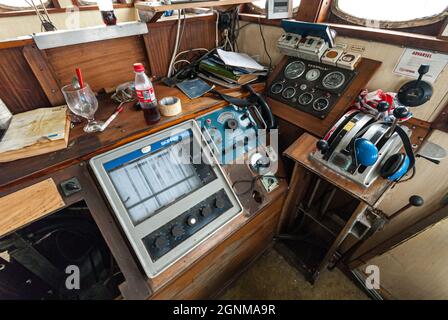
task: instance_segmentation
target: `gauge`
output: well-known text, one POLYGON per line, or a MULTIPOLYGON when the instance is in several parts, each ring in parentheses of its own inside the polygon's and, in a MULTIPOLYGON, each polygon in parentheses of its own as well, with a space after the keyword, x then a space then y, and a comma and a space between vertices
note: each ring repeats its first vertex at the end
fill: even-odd
POLYGON ((327 108, 329 104, 329 100, 325 98, 321 97, 321 98, 316 99, 313 104, 313 109, 316 111, 322 111, 327 108))
POLYGON ((311 102, 314 98, 314 97, 311 93, 307 92, 306 92, 302 94, 301 94, 298 99, 299 104, 303 105, 307 105, 307 104, 311 103, 311 102))
POLYGON ((295 79, 299 77, 304 73, 305 69, 306 68, 304 63, 301 61, 294 61, 287 65, 286 69, 285 67, 284 76, 288 79, 295 79))
POLYGON ((282 96, 286 99, 289 99, 293 97, 295 95, 296 91, 296 89, 292 87, 288 87, 282 92, 282 96))
POLYGON ((320 70, 318 69, 310 69, 306 74, 306 80, 310 81, 314 81, 318 79, 320 75, 320 70))
POLYGON ((327 89, 336 89, 342 86, 345 81, 345 77, 344 74, 338 71, 335 71, 328 74, 324 77, 322 81, 322 85, 327 89))
POLYGON ((279 82, 276 83, 271 86, 271 92, 275 94, 279 94, 283 89, 283 84, 279 82))

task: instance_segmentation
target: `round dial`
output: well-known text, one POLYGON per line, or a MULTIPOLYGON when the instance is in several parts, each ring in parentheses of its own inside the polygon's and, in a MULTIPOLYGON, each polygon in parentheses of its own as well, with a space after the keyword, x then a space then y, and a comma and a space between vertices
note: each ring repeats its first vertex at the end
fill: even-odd
POLYGON ((316 99, 314 103, 313 104, 313 109, 316 111, 322 111, 327 108, 329 104, 329 100, 321 97, 321 98, 316 99))
POLYGON ((322 85, 327 89, 336 89, 342 86, 345 81, 345 77, 344 74, 338 71, 335 71, 328 74, 324 77, 322 81, 322 85))
POLYGON ((271 92, 275 94, 279 94, 283 89, 283 84, 282 84, 278 82, 274 84, 271 87, 271 92))
POLYGON ((307 104, 311 103, 311 102, 314 98, 314 97, 311 93, 307 92, 306 92, 302 94, 301 94, 298 99, 299 104, 303 105, 307 105, 307 104))
POLYGON ((282 92, 282 96, 286 99, 289 99, 293 97, 295 95, 296 91, 296 89, 292 87, 288 87, 282 92))
POLYGON ((306 80, 310 81, 314 81, 318 79, 320 75, 320 70, 318 69, 310 69, 306 74, 306 80))
POLYGON ((304 63, 301 61, 294 61, 287 65, 286 69, 285 67, 284 76, 288 79, 295 79, 299 77, 304 73, 305 69, 306 68, 304 63))

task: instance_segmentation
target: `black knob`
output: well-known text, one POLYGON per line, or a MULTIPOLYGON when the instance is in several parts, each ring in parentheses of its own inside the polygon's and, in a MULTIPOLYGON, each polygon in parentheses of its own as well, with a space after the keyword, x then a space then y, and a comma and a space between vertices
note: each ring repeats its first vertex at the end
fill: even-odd
POLYGON ((423 75, 429 72, 430 65, 424 64, 420 65, 420 66, 418 70, 418 73, 421 75, 423 75))
POLYGON ((183 235, 184 234, 184 230, 183 226, 179 225, 174 225, 176 226, 173 226, 171 230, 171 234, 175 237, 179 237, 183 235))
POLYGON ((407 118, 408 117, 410 113, 406 107, 398 107, 394 109, 393 114, 397 119, 407 118))
POLYGON ((386 112, 389 108, 390 107, 389 103, 385 101, 380 101, 382 102, 379 102, 377 106, 377 110, 380 112, 386 112))
POLYGON ((189 226, 193 226, 196 225, 197 221, 197 217, 193 215, 189 216, 187 218, 187 223, 189 226))
POLYGON ((212 212, 212 208, 210 206, 206 206, 202 208, 201 210, 201 214, 204 218, 205 217, 209 216, 212 212))
POLYGON ((320 140, 316 143, 316 145, 317 149, 321 151, 323 153, 324 153, 329 149, 329 145, 327 141, 322 139, 320 140))
POLYGON ((412 206, 419 207, 423 205, 424 203, 424 202, 423 198, 417 195, 414 195, 409 198, 409 202, 412 206))
POLYGON ((219 209, 223 209, 225 205, 225 202, 223 198, 221 197, 216 197, 215 202, 215 207, 219 209))
POLYGON ((238 128, 238 122, 234 119, 230 119, 226 121, 226 127, 227 129, 231 129, 233 130, 238 128))
POLYGON ((157 249, 162 249, 168 245, 168 240, 163 236, 159 236, 155 239, 154 244, 157 249))

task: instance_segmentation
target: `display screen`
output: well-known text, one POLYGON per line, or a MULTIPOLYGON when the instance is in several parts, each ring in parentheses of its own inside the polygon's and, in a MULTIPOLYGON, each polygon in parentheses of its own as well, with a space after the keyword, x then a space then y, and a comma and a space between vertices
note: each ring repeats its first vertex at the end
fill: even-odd
POLYGON ((211 166, 203 163, 197 164, 193 163, 191 153, 184 150, 194 150, 190 147, 184 148, 191 143, 191 138, 183 135, 182 139, 169 138, 168 142, 156 143, 150 148, 151 152, 147 154, 142 154, 135 156, 128 154, 115 160, 110 164, 106 163, 105 167, 116 190, 134 225, 142 222, 160 211, 174 202, 208 183, 216 178, 211 166))

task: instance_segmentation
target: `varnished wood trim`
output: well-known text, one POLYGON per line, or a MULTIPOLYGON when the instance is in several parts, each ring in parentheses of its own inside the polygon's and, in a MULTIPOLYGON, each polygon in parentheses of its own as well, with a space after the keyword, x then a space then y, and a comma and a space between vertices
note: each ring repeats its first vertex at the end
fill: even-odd
POLYGON ((51 178, 38 183, 0 198, 0 209, 2 207, 0 229, 0 236, 3 236, 13 231, 65 206, 64 202, 61 197, 53 180, 51 178))
POLYGON ((328 24, 331 28, 336 30, 338 35, 361 39, 387 43, 395 45, 433 50, 439 52, 448 53, 448 41, 431 36, 404 32, 372 28, 348 25, 336 24, 328 24))
POLYGON ((28 63, 30 67, 40 84, 48 99, 52 106, 58 106, 64 104, 65 100, 59 88, 61 87, 56 78, 53 70, 51 65, 48 61, 45 52, 40 50, 34 45, 30 45, 23 48, 23 54, 25 59, 28 63))
POLYGON ((34 40, 30 37, 25 37, 27 38, 19 39, 14 39, 2 41, 0 41, 0 49, 5 49, 9 48, 20 47, 28 45, 34 44, 34 40))

